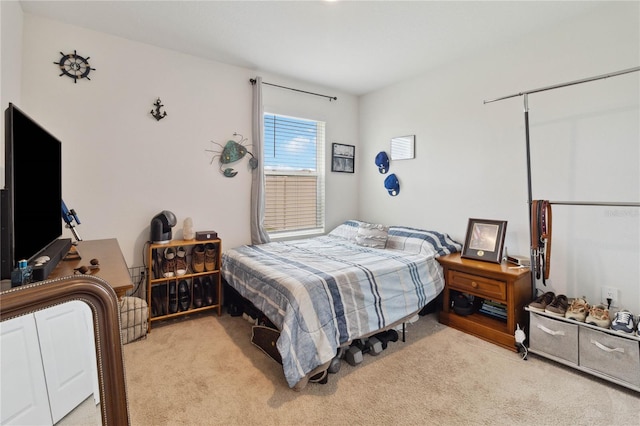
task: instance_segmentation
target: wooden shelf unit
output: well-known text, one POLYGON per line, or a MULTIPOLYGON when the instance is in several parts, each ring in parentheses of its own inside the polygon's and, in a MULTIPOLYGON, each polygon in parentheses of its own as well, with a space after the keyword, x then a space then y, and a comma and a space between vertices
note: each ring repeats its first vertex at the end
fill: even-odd
POLYGON ((218 238, 210 240, 173 240, 167 243, 159 244, 153 243, 148 245, 147 256, 147 282, 148 322, 148 331, 151 332, 151 323, 209 310, 216 310, 219 317, 222 312, 222 295, 220 270, 222 247, 222 241, 218 238), (186 252, 186 260, 188 267, 186 275, 167 277, 162 276, 162 263, 153 261, 156 259, 163 260, 165 248, 173 248, 177 250, 181 246, 186 252), (216 247, 215 266, 213 270, 201 272, 193 272, 192 257, 194 247, 200 245, 204 247, 208 244, 212 244, 216 247), (194 307, 193 288, 193 281, 197 278, 210 278, 213 286, 213 304, 209 305, 203 305, 199 307, 194 307), (169 284, 175 282, 176 296, 179 306, 179 283, 184 280, 188 282, 190 301, 189 308, 185 310, 179 310, 174 313, 169 313, 169 284), (160 299, 164 306, 166 314, 153 315, 152 311, 153 301, 153 293, 152 289, 159 286, 165 286, 166 294, 165 298, 160 299), (161 268, 157 275, 156 268, 161 268))

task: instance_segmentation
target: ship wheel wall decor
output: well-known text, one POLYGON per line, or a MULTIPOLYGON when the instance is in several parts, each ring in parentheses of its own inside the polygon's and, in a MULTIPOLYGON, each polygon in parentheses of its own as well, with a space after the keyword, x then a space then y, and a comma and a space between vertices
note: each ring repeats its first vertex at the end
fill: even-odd
POLYGON ((77 79, 85 78, 90 81, 89 75, 90 71, 96 69, 90 67, 88 60, 90 57, 85 58, 76 54, 76 50, 71 54, 66 54, 59 52, 62 56, 59 62, 53 62, 59 66, 62 72, 59 76, 65 75, 74 79, 74 83, 77 83, 77 79))

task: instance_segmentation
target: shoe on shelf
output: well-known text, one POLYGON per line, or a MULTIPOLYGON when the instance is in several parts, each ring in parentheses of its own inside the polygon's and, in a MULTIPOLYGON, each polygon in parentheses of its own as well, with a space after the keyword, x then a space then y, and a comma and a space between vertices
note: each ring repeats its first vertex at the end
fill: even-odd
POLYGON ((169 283, 169 314, 173 314, 178 312, 178 307, 177 286, 175 281, 173 281, 169 283))
POLYGON ((598 326, 604 328, 609 328, 611 323, 609 315, 609 310, 602 304, 598 304, 590 308, 589 313, 585 320, 586 323, 598 326))
POLYGON ((188 310, 191 304, 191 294, 188 282, 185 280, 181 280, 178 285, 178 294, 180 309, 182 311, 188 310))
POLYGON ((194 277, 192 287, 193 300, 193 304, 194 308, 199 308, 203 306, 203 285, 198 277, 194 277))
POLYGON ((160 316, 162 311, 161 309, 160 292, 160 288, 157 286, 153 287, 152 287, 151 291, 152 313, 152 317, 160 316))
POLYGON ((632 313, 627 310, 621 310, 616 313, 610 327, 613 330, 626 333, 633 333, 634 329, 634 318, 632 313))
POLYGON ((204 248, 205 251, 204 260, 205 271, 214 271, 216 268, 216 263, 217 253, 216 246, 211 243, 207 243, 204 248))
POLYGON ((567 295, 562 294, 557 296, 551 303, 547 305, 545 309, 545 313, 557 316, 565 317, 569 305, 567 295))
POLYGON ((160 286, 159 287, 159 292, 160 307, 160 311, 159 315, 163 315, 161 316, 167 315, 168 311, 167 306, 167 287, 166 283, 160 286))
POLYGON ((586 300, 583 296, 582 298, 576 298, 572 300, 566 312, 565 316, 566 318, 581 322, 584 322, 590 307, 586 300))
POLYGON ((555 300, 556 296, 553 292, 546 292, 537 298, 528 305, 529 309, 535 311, 540 312, 544 312, 546 307, 555 300))
POLYGON ((167 277, 172 277, 175 275, 176 267, 176 253, 174 248, 169 247, 164 250, 164 254, 163 258, 162 263, 163 276, 169 278, 167 277))
POLYGON ((204 305, 207 306, 213 305, 215 297, 214 294, 214 284, 209 276, 205 276, 203 280, 203 295, 204 305))
POLYGON ((192 252, 192 267, 194 272, 199 273, 204 272, 205 268, 205 250, 204 245, 198 244, 193 247, 192 252))
POLYGON ((183 246, 179 246, 176 251, 176 275, 179 276, 185 275, 188 271, 188 266, 186 258, 186 252, 183 246))

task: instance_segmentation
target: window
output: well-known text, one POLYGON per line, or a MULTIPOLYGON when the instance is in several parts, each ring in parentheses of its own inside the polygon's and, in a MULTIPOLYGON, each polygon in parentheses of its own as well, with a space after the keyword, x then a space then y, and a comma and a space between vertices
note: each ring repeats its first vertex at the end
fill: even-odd
POLYGON ((324 133, 325 123, 316 121, 264 113, 264 147, 265 193, 265 214, 264 227, 269 234, 285 233, 298 234, 324 232, 324 153, 325 137, 324 133))

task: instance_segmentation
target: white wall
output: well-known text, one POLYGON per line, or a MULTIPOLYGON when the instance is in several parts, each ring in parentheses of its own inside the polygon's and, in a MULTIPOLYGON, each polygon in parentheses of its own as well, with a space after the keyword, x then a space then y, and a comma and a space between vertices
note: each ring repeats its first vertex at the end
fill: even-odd
MULTIPOLYGON (((357 144, 357 99, 353 96, 255 71, 214 62, 25 14, 23 47, 22 100, 19 107, 63 142, 63 197, 68 207, 76 210, 82 223, 77 230, 83 239, 117 238, 129 267, 142 265, 143 247, 149 236, 149 222, 161 210, 171 210, 178 218, 173 237, 180 238, 184 219, 192 216, 195 230, 216 230, 227 248, 249 243, 250 176, 246 159, 234 167, 240 172, 233 178, 223 177, 207 149, 220 149, 210 141, 224 145, 236 132, 251 139, 251 79, 260 74, 264 81, 339 97, 337 101, 266 86, 262 92, 266 111, 327 121, 327 156, 332 142, 357 144), (60 77, 56 62, 60 60, 60 52, 69 53, 74 51, 86 58, 95 70, 89 73, 90 81, 60 77), (167 117, 157 122, 150 114, 157 96, 161 98, 167 117)), ((329 229, 357 214, 356 178, 352 175, 327 172, 327 225, 329 229)))
MULTIPOLYGON (((0 102, 1 110, 4 111, 9 102, 19 102, 21 97, 20 90, 22 63, 22 44, 23 14, 19 2, 10 1, 2 1, 0 4, 0 48, 2 53, 0 56, 0 102)), ((0 151, 0 187, 4 188, 5 177, 4 168, 5 159, 4 140, 4 136, 2 136, 2 148, 0 151)), ((0 135, 4 135, 4 118, 2 118, 0 128, 0 135)))
MULTIPOLYGON (((529 238, 523 96, 484 105, 483 101, 528 90, 640 66, 640 15, 638 2, 611 3, 583 17, 518 40, 506 40, 502 46, 494 47, 414 78, 360 98, 360 133, 365 166, 360 176, 360 215, 363 220, 393 224, 404 224, 444 231, 463 242, 469 217, 508 220, 506 245, 510 253, 528 255, 529 238), (402 185, 399 197, 389 197, 383 186, 384 176, 378 173, 373 161, 377 152, 388 149, 392 136, 416 134, 416 159, 391 162, 390 173, 396 173, 402 185)), ((529 96, 530 137, 532 149, 533 198, 563 201, 640 201, 640 116, 639 112, 640 72, 529 96)), ((600 302, 600 286, 607 285, 620 289, 621 306, 640 314, 640 212, 638 208, 553 206, 551 282, 539 288, 588 298, 591 303, 600 302)))
MULTIPOLYGON (((640 65, 639 3, 617 1, 585 16, 521 39, 512 39, 412 79, 357 99, 334 90, 205 60, 28 15, 24 15, 24 39, 20 41, 22 13, 14 2, 2 2, 2 105, 12 101, 63 141, 63 192, 66 203, 77 210, 81 218, 80 235, 86 239, 117 237, 130 267, 140 265, 151 217, 165 208, 177 214, 176 236, 180 236, 183 218, 192 216, 196 230, 215 229, 221 234, 226 248, 248 243, 249 174, 239 166, 240 173, 233 179, 223 178, 209 160, 210 141, 224 142, 235 132, 250 136, 251 78, 260 73, 265 81, 338 96, 337 102, 266 86, 264 92, 265 111, 327 120, 327 156, 332 142, 356 144, 356 174, 327 173, 327 229, 350 217, 441 230, 463 241, 469 217, 508 220, 506 245, 511 253, 528 253, 528 210, 522 97, 485 105, 482 100, 640 65), (416 160, 391 162, 391 170, 401 179, 401 196, 389 197, 373 162, 376 152, 388 149, 390 137, 407 134, 417 135, 416 160), (53 62, 74 49, 91 60, 91 80, 75 83, 59 74, 53 62), (158 123, 148 114, 159 95, 169 116, 158 123)), ((640 73, 529 96, 535 199, 639 201, 640 185, 638 101, 640 73)), ((640 312, 639 215, 637 208, 555 207, 551 282, 548 288, 574 296, 582 293, 594 302, 603 283, 619 288, 624 307, 640 312)))

